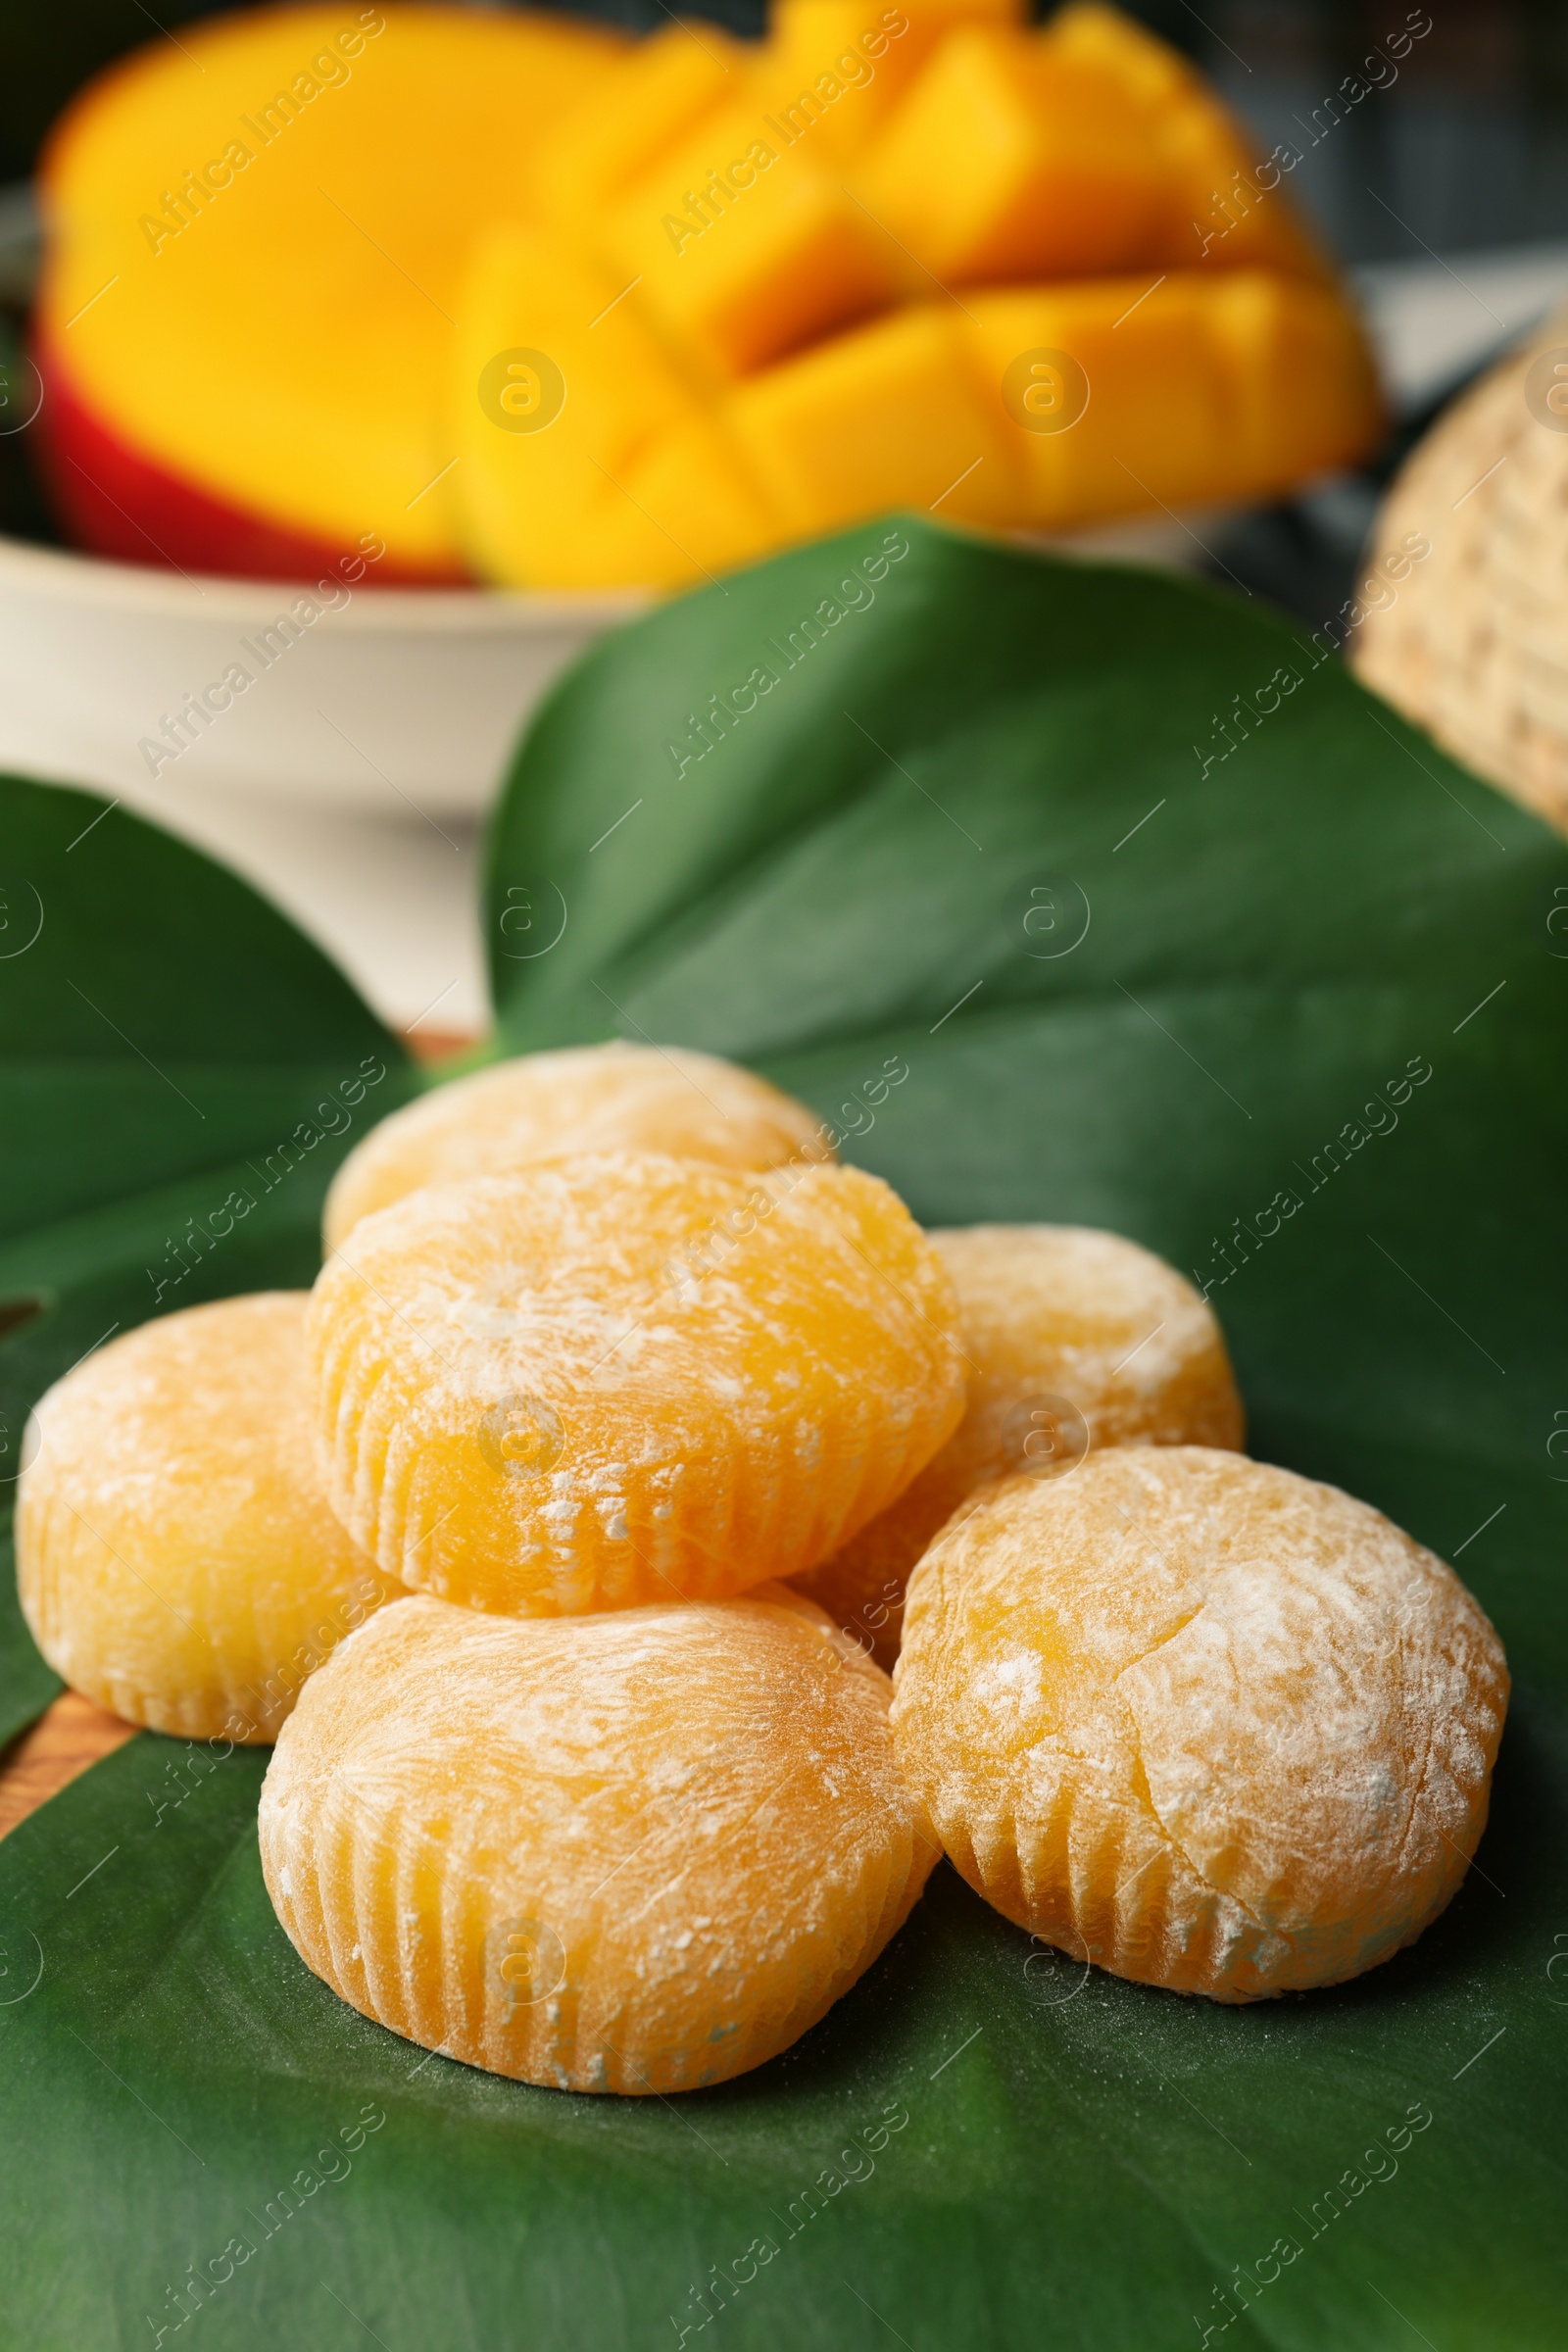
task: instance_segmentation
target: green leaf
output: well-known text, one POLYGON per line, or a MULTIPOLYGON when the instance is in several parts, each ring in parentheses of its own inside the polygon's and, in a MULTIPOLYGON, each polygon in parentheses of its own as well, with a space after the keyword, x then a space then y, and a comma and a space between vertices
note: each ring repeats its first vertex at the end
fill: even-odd
POLYGON ((1568 844, 1442 756, 1282 617, 1168 578, 1021 557, 913 524, 898 535, 911 550, 874 586, 854 568, 887 534, 875 524, 674 604, 598 650, 548 706, 521 752, 493 831, 489 929, 499 1023, 516 1049, 614 1033, 700 1046, 760 1065, 845 1130, 847 1153, 887 1177, 929 1224, 1041 1217, 1102 1224, 1145 1241, 1205 1286, 1233 1343, 1256 1452, 1361 1492, 1464 1568, 1521 1666, 1568 1691, 1568 1369, 1560 1340, 1568 1236, 1559 1208, 1568 1131, 1568 844), (767 662, 779 680, 678 776, 665 745, 699 747, 689 719, 767 662), (801 622, 857 577, 861 600, 805 652, 801 622), (1226 739, 1214 721, 1259 696, 1279 707, 1226 739), (879 1104, 875 1080, 891 1055, 910 1072, 879 1104), (513 952, 557 927, 559 944, 525 961, 513 952), (1390 1096, 1413 1060, 1429 1077, 1390 1096))
POLYGON ((8 1511, 4 1532, 0 1537, 0 1750, 41 1713, 64 1687, 37 1650, 23 1619, 16 1588, 14 1548, 8 1511))
MULTIPOLYGON (((407 1055, 329 961, 275 909, 227 870, 98 796, 0 776, 0 1537, 6 1537, 27 1412, 44 1388, 94 1347, 150 1316, 242 1290, 308 1285, 319 1264, 318 1216, 326 1180, 356 1132, 415 1090, 407 1055)), ((20 1621, 8 1567, 0 1638, 0 1742, 20 1729, 58 1690, 20 1621)))
POLYGON ((885 1959, 793 2052, 725 2088, 666 2101, 595 2099, 514 2085, 426 2054, 359 2017, 303 1968, 271 1916, 256 1851, 255 1807, 266 1756, 212 1754, 143 1736, 77 1783, 0 1846, 0 2088, 7 2120, 0 2170, 11 2243, 10 2340, 46 2352, 152 2343, 199 2307, 198 2342, 222 2352, 268 2343, 347 2352, 372 2334, 392 2352, 515 2345, 542 2352, 715 2341, 741 2352, 829 2346, 1182 2346, 1224 2316, 1213 2291, 1285 2238, 1295 2249, 1230 2340, 1312 2352, 1399 2352, 1410 2321, 1443 2352, 1560 2345, 1562 2163, 1547 2134, 1562 2113, 1568 1989, 1543 1975, 1564 1901, 1564 1754, 1528 1712, 1510 1727, 1484 1862, 1509 1899, 1473 1877, 1419 1949, 1342 1991, 1236 2011, 1149 1990, 1054 1961, 942 1869, 885 1959), (714 2268, 733 2281, 712 2337, 698 2328, 714 2268))
POLYGON ((523 748, 494 828, 488 915, 502 1029, 517 1048, 619 1032, 737 1054, 806 1094, 930 1221, 1047 1216, 1113 1225, 1198 1271, 1231 1333, 1258 1452, 1362 1492, 1460 1564, 1504 1633, 1519 1685, 1479 1866, 1420 1944, 1348 1988, 1232 2011, 1069 1969, 986 1909, 945 1867, 881 1963, 793 2052, 729 2086, 665 2102, 590 2100, 495 2081, 414 2049, 350 2012, 301 1967, 270 1914, 254 1846, 258 1756, 212 1760, 143 1738, 74 1786, 0 1847, 0 1922, 20 1998, 0 2011, 0 2195, 14 2224, 17 2341, 50 2352, 173 2340, 194 2266, 237 2265, 199 2304, 201 2343, 429 2351, 627 2352, 642 2345, 1118 2351, 1215 2341, 1312 2352, 1547 2352, 1561 2341, 1568 1973, 1568 1638, 1563 1590, 1568 1365, 1559 1367, 1568 982, 1551 921, 1568 884, 1565 845, 1417 737, 1277 617, 1168 580, 1033 560, 906 524, 906 554, 841 592, 889 528, 873 525, 666 608, 599 649, 554 696, 523 748), (776 681, 719 735, 711 705, 767 665, 776 681), (1260 1238, 1257 1213, 1284 1193, 1298 1203, 1260 1238), (387 2120, 346 2150, 364 2109, 387 2120))

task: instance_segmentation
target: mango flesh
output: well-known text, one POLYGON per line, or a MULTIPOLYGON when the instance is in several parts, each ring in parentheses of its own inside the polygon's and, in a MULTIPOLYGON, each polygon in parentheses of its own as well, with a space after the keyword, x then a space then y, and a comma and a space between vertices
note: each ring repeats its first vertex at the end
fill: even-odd
POLYGON ((1165 191, 1159 233, 1147 258, 1180 269, 1205 263, 1218 269, 1259 267, 1329 279, 1331 266, 1280 189, 1283 172, 1255 154, 1224 108, 1188 63, 1135 21, 1100 0, 1071 0, 1050 22, 1042 38, 1057 54, 1112 74, 1144 116, 1152 143, 1159 155, 1165 191))
POLYGON ((426 1186, 516 1171, 541 1160, 581 1153, 641 1150, 741 1169, 829 1161, 834 1153, 814 1113, 749 1071, 694 1049, 632 1046, 618 1043, 514 1057, 449 1082, 379 1122, 342 1161, 329 1189, 322 1218, 326 1251, 337 1250, 360 1219, 426 1186))
MULTIPOLYGON (((529 205, 529 158, 539 130, 626 42, 581 20, 410 5, 393 8, 287 7, 215 18, 137 53, 94 82, 56 127, 42 170, 49 255, 36 319, 46 375, 57 372, 101 430, 144 463, 145 561, 157 560, 159 477, 196 489, 243 521, 262 517, 318 546, 346 553, 370 529, 386 542, 388 572, 448 579, 466 568, 444 499, 427 488, 453 455, 439 427, 439 393, 471 224, 529 205)), ((222 568, 229 550, 220 541, 206 568, 222 568)), ((69 474, 70 437, 58 460, 69 474)))
POLYGON ((450 494, 473 558, 491 577, 520 585, 576 588, 685 584, 765 552, 773 535, 770 517, 706 411, 701 395, 612 279, 533 228, 497 228, 481 240, 470 263, 449 393, 449 440, 458 457, 450 494), (495 353, 511 349, 548 353, 564 380, 564 404, 543 430, 499 430, 490 407, 475 396, 495 353))
POLYGON ((798 1585, 889 1669, 898 1654, 906 1580, 946 1522, 983 1486, 1021 1472, 1047 1480, 1073 1474, 1089 1448, 1122 1445, 1193 1445, 1239 1449, 1244 1442, 1244 1414, 1222 1335, 1211 1309, 1174 1269, 1131 1241, 1093 1228, 993 1225, 931 1233, 929 1239, 955 1283, 968 1384, 965 1417, 954 1435, 893 1505, 798 1585))
POLYGON ((899 1764, 961 1876, 1004 1914, 1079 1965, 1224 2002, 1245 2002, 1342 1982, 1387 1960, 1421 1934, 1457 1889, 1482 1835, 1509 1686, 1498 1637, 1452 1571, 1372 1508, 1330 1487, 1210 1447, 1125 1446, 1094 1451, 1072 1475, 1045 1482, 1021 1476, 986 1490, 927 1551, 910 1578, 893 1718, 899 1764))
POLYGON ((24 1613, 44 1656, 74 1688, 125 1719, 165 1733, 252 1744, 271 1741, 308 1677, 368 1614, 404 1592, 358 1547, 332 1512, 315 1465, 306 1374, 304 1294, 267 1294, 224 1300, 169 1315, 110 1342, 58 1382, 37 1406, 38 1451, 21 1481, 17 1533, 18 1582, 24 1613))
POLYGON ((933 508, 953 518, 1004 523, 1018 516, 1023 499, 1005 420, 980 374, 966 363, 962 315, 948 303, 915 303, 738 386, 720 414, 790 538, 805 538, 904 502, 933 508))
POLYGON ((867 5, 867 0, 777 0, 769 15, 768 37, 753 68, 753 85, 774 122, 789 132, 809 128, 811 141, 840 163, 850 163, 867 149, 928 59, 951 32, 973 25, 1006 25, 1021 22, 1027 12, 1020 0, 916 0, 914 7, 867 5))
POLYGON ((744 101, 705 119, 693 132, 625 191, 599 227, 598 248, 623 285, 637 284, 640 308, 660 333, 718 378, 748 373, 793 348, 885 305, 895 289, 894 250, 884 232, 843 185, 839 171, 821 166, 806 144, 792 146, 759 120, 756 104, 744 101))
POLYGON ((911 0, 908 7, 782 0, 761 45, 679 22, 635 46, 572 20, 412 5, 339 20, 313 6, 217 20, 136 56, 89 89, 57 131, 44 175, 51 246, 37 331, 56 395, 43 421, 61 503, 85 540, 122 558, 302 576, 375 546, 374 583, 481 576, 535 589, 682 588, 860 516, 902 504, 994 529, 1072 529, 1118 514, 1264 497, 1361 452, 1380 421, 1365 343, 1326 263, 1220 103, 1179 56, 1115 10, 1085 0, 1031 30, 1013 0, 911 0), (411 123, 425 164, 406 170, 411 123), (1065 352, 1073 399, 1052 380, 1065 352))
POLYGON ((906 1917, 938 1853, 930 1830, 894 1770, 886 1679, 799 1596, 766 1585, 745 1600, 648 1607, 567 1623, 489 1618, 419 1596, 366 1628, 311 1686, 279 1742, 262 1793, 259 1830, 264 1875, 279 1919, 307 1964, 345 1999, 397 2034, 474 2066, 556 2089, 656 2096, 726 2082, 789 2046, 862 1974, 906 1917))
POLYGON ((950 1281, 925 1238, 886 1185, 856 1169, 802 1164, 757 1173, 640 1152, 577 1156, 417 1191, 356 1223, 317 1280, 309 1319, 316 1424, 332 1507, 388 1575, 469 1607, 518 1615, 573 1615, 668 1599, 718 1598, 813 1565, 889 1503, 952 1432, 962 1412, 963 1379, 950 1281))
POLYGON ((1380 414, 1372 368, 1354 319, 1331 288, 1262 270, 1199 270, 981 290, 902 305, 708 395, 680 379, 631 295, 592 328, 581 324, 610 282, 573 279, 534 236, 516 231, 492 238, 475 268, 466 318, 466 356, 530 341, 565 353, 566 406, 549 431, 523 435, 493 430, 463 382, 454 386, 453 432, 466 454, 455 490, 490 570, 516 585, 694 584, 778 545, 808 538, 903 503, 987 526, 1065 530, 1110 515, 1274 495, 1299 474, 1351 462, 1380 414))
POLYGON ((610 173, 606 138, 588 103, 558 133, 549 168, 565 186, 574 147, 601 199, 553 216, 594 282, 572 289, 560 254, 520 231, 496 231, 468 277, 464 361, 449 412, 465 456, 452 494, 491 575, 517 586, 691 585, 766 552, 902 504, 989 527, 1069 530, 1112 516, 1271 496, 1297 479, 1352 461, 1379 426, 1380 407, 1364 338, 1281 187, 1235 189, 1249 153, 1234 122, 1183 60, 1111 8, 1081 4, 1033 32, 1010 7, 909 7, 856 22, 835 0, 797 0, 781 9, 745 87, 733 51, 654 45, 619 69, 616 105, 645 90, 630 168, 610 173), (485 429, 470 385, 484 352, 532 342, 561 352, 569 394, 560 421, 532 440, 485 429), (584 323, 589 300, 612 308, 613 333, 584 323))
POLYGON ((1377 386, 1360 333, 1340 299, 1325 287, 1264 271, 1167 272, 1162 283, 1131 278, 985 293, 968 299, 971 346, 989 382, 999 387, 1011 450, 1023 472, 1022 510, 1041 528, 1062 529, 1105 515, 1274 495, 1304 469, 1321 472, 1352 461, 1378 416, 1377 386), (1062 398, 1074 419, 1062 430, 1034 430, 1016 355, 1034 352, 1045 403, 1043 421, 1054 424, 1060 353, 1082 372, 1062 398))
POLYGON ((665 152, 727 100, 747 72, 748 51, 717 28, 707 24, 700 36, 670 23, 625 52, 544 131, 531 168, 540 217, 546 223, 578 240, 638 174, 656 167, 665 152))
POLYGON ((905 273, 906 291, 927 292, 930 278, 953 285, 1105 272, 1132 266, 1151 246, 1164 189, 1159 154, 1151 145, 1146 119, 1112 70, 1061 53, 1019 29, 975 27, 957 31, 942 45, 859 172, 864 203, 918 265, 905 273))

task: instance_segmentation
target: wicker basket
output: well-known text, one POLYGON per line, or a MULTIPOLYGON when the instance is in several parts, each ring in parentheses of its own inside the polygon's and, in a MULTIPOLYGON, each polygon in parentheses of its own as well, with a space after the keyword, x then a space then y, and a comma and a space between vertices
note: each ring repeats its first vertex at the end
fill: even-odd
POLYGON ((1446 415, 1415 450, 1395 481, 1379 513, 1365 576, 1371 579, 1414 533, 1430 542, 1431 554, 1410 568, 1392 600, 1368 610, 1350 641, 1350 661, 1361 680, 1429 731, 1446 750, 1564 830, 1568 830, 1568 311, 1509 355, 1446 415))

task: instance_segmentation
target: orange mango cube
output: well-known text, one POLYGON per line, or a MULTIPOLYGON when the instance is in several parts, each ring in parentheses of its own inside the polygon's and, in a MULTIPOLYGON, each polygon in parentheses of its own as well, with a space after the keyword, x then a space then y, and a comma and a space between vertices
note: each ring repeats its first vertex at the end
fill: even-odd
POLYGON ((1025 12, 1017 0, 911 0, 906 7, 879 5, 879 0, 779 0, 769 15, 768 36, 754 66, 753 80, 763 107, 802 136, 808 127, 814 144, 838 160, 850 160, 864 150, 940 41, 960 24, 1015 24, 1025 12))
POLYGON ((1224 441, 1225 411, 1216 358, 1204 329, 1200 290, 1173 277, 1151 292, 1149 278, 1119 278, 1000 291, 970 297, 970 344, 990 383, 1024 487, 1024 507, 1031 523, 1053 530, 1159 504, 1169 507, 1203 503, 1226 496, 1235 462, 1224 441))
POLYGON ((945 283, 1082 274, 1125 268, 1148 246, 1161 196, 1161 174, 1144 115, 1116 75, 1095 61, 1078 59, 1012 28, 976 26, 956 32, 942 44, 865 165, 860 182, 865 204, 915 259, 914 287, 922 270, 945 283))
POLYGON ((1363 450, 1381 413, 1376 380, 1368 351, 1348 304, 1333 289, 1259 270, 1225 272, 1204 289, 1209 325, 1222 369, 1234 460, 1248 496, 1275 493, 1309 471, 1327 471, 1349 463, 1363 450))
POLYGON ((637 281, 646 315, 708 368, 723 376, 744 373, 884 304, 892 292, 896 253, 886 237, 805 146, 793 146, 748 105, 708 117, 694 133, 627 189, 599 231, 600 250, 622 285, 637 281))
POLYGON ((739 562, 767 544, 768 520, 739 480, 714 468, 703 485, 703 516, 684 514, 678 490, 645 477, 649 456, 665 441, 712 438, 694 394, 624 290, 538 231, 495 230, 477 249, 471 262, 449 388, 451 444, 461 453, 450 490, 466 542, 491 577, 509 583, 571 588, 686 585, 720 564, 739 562), (509 418, 495 370, 508 352, 542 356, 559 371, 557 413, 509 418))
POLYGON ((962 314, 946 302, 909 306, 814 349, 738 387, 726 407, 730 429, 792 537, 819 533, 893 505, 920 505, 956 518, 1005 521, 1017 511, 1019 477, 1003 419, 966 357, 962 314))
POLYGON ((970 348, 993 392, 1023 486, 1026 516, 1039 528, 1061 529, 1155 506, 1170 509, 1267 495, 1291 478, 1343 464, 1366 443, 1378 420, 1377 392, 1353 317, 1339 295, 1305 281, 1261 271, 1187 272, 979 293, 968 300, 970 348))
POLYGON ((1232 118, 1186 60, 1131 19, 1100 0, 1077 0, 1054 17, 1043 38, 1058 55, 1113 74, 1146 121, 1148 139, 1161 166, 1162 196, 1152 240, 1142 258, 1179 268, 1261 266, 1325 279, 1332 274, 1326 260, 1281 189, 1282 168, 1251 150, 1232 118))
POLYGON ((748 53, 744 46, 710 24, 699 37, 672 23, 633 48, 602 74, 546 133, 532 167, 542 214, 554 224, 580 238, 599 212, 709 114, 730 101, 746 76, 748 53))

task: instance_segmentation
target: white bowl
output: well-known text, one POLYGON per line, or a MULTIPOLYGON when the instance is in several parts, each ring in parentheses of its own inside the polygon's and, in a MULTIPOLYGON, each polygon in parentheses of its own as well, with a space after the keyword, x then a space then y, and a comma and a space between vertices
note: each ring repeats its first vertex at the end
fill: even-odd
POLYGON ((384 815, 433 811, 475 816, 489 806, 521 723, 562 669, 609 628, 648 608, 644 592, 514 594, 484 590, 352 589, 345 601, 283 632, 274 626, 307 585, 196 576, 115 564, 0 537, 0 766, 99 787, 144 808, 158 809, 169 787, 186 785, 384 815), (189 713, 171 742, 164 725, 219 682, 237 663, 253 680, 204 723, 189 713))
MULTIPOLYGON (((156 815, 189 791, 377 815, 482 815, 492 801, 523 722, 560 672, 602 634, 660 601, 647 591, 517 593, 484 589, 355 589, 317 617, 276 629, 309 583, 258 582, 120 564, 0 536, 0 766, 101 788, 156 815), (217 714, 190 715, 189 700, 220 684, 232 663, 252 679, 217 714)), ((1133 517, 1059 539, 1018 534, 1038 546, 1187 568, 1221 516, 1207 512, 1189 525, 1163 515, 1133 517)))

